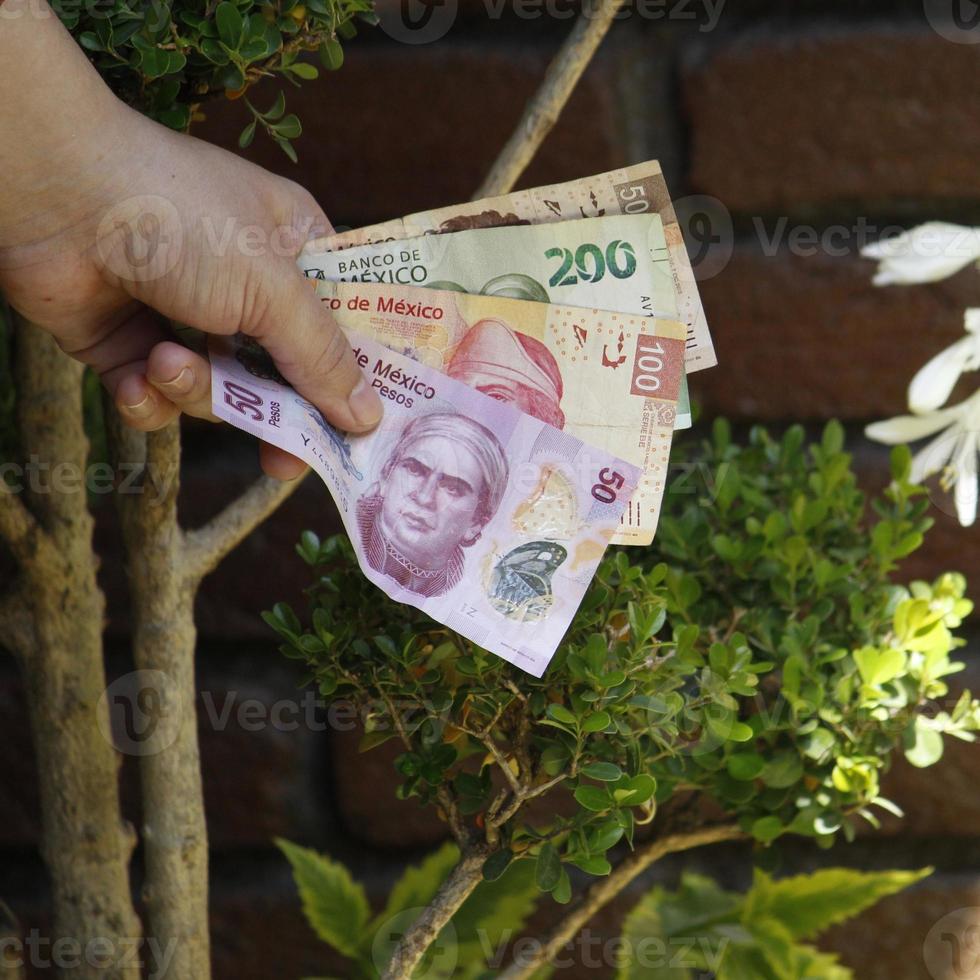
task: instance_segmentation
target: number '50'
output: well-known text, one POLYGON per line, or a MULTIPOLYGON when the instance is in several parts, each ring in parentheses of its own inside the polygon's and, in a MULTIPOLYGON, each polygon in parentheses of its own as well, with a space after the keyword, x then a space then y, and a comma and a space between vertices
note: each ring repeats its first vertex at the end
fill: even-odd
POLYGON ((598 475, 599 482, 592 487, 591 493, 595 499, 603 503, 610 504, 616 501, 617 497, 616 491, 623 488, 625 480, 624 476, 619 473, 608 468, 604 468, 598 475))
POLYGON ((608 244, 604 254, 600 247, 593 243, 585 243, 579 246, 573 254, 569 248, 553 247, 545 251, 546 258, 556 258, 561 260, 560 266, 549 279, 549 286, 559 286, 574 285, 580 281, 595 282, 602 280, 608 270, 617 279, 627 279, 633 276, 636 270, 637 264, 634 248, 628 241, 614 240, 608 244), (571 272, 573 264, 576 272, 571 272))

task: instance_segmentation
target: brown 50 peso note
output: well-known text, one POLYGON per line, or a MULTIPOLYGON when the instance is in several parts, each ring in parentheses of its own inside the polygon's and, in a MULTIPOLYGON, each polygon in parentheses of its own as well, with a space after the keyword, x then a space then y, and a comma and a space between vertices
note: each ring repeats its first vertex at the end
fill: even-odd
POLYGON ((442 234, 474 229, 520 224, 540 224, 611 215, 657 213, 661 216, 676 296, 676 309, 654 310, 654 315, 678 318, 687 327, 685 367, 688 374, 716 365, 717 361, 701 300, 682 234, 659 163, 649 161, 637 165, 560 184, 545 186, 422 212, 374 225, 347 231, 311 241, 304 250, 304 254, 341 250, 361 245, 411 238, 426 234, 442 234))

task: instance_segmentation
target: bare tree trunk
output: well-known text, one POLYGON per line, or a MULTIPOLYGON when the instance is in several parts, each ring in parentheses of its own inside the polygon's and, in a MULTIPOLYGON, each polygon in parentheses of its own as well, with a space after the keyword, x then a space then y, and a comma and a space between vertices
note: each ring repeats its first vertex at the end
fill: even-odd
POLYGON ((83 952, 80 965, 69 970, 72 979, 139 980, 139 968, 123 961, 142 932, 132 904, 128 868, 134 842, 133 830, 121 820, 118 787, 119 760, 110 739, 102 645, 104 598, 96 582, 97 559, 92 548, 93 523, 87 507, 85 480, 88 444, 83 430, 80 365, 63 356, 50 336, 21 321, 16 335, 17 355, 18 420, 25 452, 34 464, 36 488, 25 493, 28 503, 15 493, 0 494, 0 532, 19 563, 20 578, 4 608, 3 635, 17 656, 22 669, 36 754, 42 811, 42 852, 52 880, 55 937, 73 939, 83 952), (92 965, 86 951, 97 947, 114 950, 113 965, 92 965))
POLYGON ((126 548, 128 575, 134 611, 134 656, 144 699, 149 691, 154 707, 153 731, 139 749, 143 805, 143 832, 146 872, 147 931, 168 955, 168 965, 157 975, 172 980, 206 980, 210 975, 210 949, 208 927, 208 844, 198 743, 194 665, 196 634, 193 618, 194 584, 187 576, 183 560, 184 544, 177 518, 180 457, 179 422, 146 436, 125 427, 112 412, 112 439, 117 461, 142 470, 136 493, 119 496, 118 502, 126 548))
POLYGON ((134 613, 134 659, 140 674, 139 691, 152 697, 154 715, 150 735, 139 747, 144 818, 143 829, 146 870, 147 931, 168 961, 155 974, 163 980, 206 980, 211 976, 208 919, 208 848, 196 713, 194 598, 202 578, 296 489, 300 481, 286 484, 264 478, 257 481, 204 528, 184 534, 177 513, 180 467, 180 431, 178 421, 147 437, 124 426, 107 401, 111 441, 117 463, 139 468, 136 492, 118 497, 134 613))

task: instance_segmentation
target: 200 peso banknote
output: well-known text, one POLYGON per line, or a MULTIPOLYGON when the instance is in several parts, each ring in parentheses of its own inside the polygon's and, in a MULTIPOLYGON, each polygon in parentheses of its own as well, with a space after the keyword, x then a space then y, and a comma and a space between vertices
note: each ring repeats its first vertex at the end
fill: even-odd
MULTIPOLYGON (((655 535, 666 480, 678 393, 684 373, 685 326, 680 322, 491 296, 376 284, 317 282, 317 293, 342 328, 350 336, 365 336, 467 384, 497 400, 508 403, 596 447, 643 467, 643 473, 612 544, 648 545, 655 535)), ((398 387, 389 387, 389 396, 398 395, 398 387)))
MULTIPOLYGON (((669 319, 677 304, 661 219, 657 214, 617 215, 544 225, 505 226, 370 244, 332 252, 303 251, 298 262, 306 275, 315 281, 382 283, 408 285, 625 313, 644 317, 661 316, 669 319)), ((682 387, 681 406, 675 428, 690 425, 686 387, 682 387)))
POLYGON ((311 255, 385 241, 397 241, 424 235, 454 233, 462 230, 524 224, 547 224, 584 218, 626 214, 658 214, 661 218, 676 300, 673 305, 653 313, 681 319, 688 327, 686 368, 689 373, 716 365, 717 361, 699 292, 683 237, 659 162, 655 160, 559 184, 540 187, 411 214, 405 217, 312 240, 304 252, 311 255))
POLYGON ((322 478, 334 498, 365 575, 394 600, 412 604, 455 631, 536 676, 541 676, 570 624, 641 475, 640 468, 426 366, 364 338, 351 337, 359 363, 388 406, 380 427, 366 435, 350 436, 333 429, 313 405, 275 377, 274 368, 261 350, 241 337, 211 339, 213 412, 218 417, 305 460, 322 478))

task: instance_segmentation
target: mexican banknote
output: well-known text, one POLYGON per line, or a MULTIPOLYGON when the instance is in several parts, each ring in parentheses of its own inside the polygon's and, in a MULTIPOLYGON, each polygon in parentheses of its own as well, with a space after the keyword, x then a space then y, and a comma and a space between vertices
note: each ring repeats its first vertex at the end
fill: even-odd
POLYGON ((678 393, 684 374, 685 327, 681 322, 492 296, 377 284, 317 282, 317 293, 343 330, 351 336, 365 336, 467 384, 497 400, 507 402, 589 444, 639 465, 644 472, 611 543, 645 546, 654 539, 666 480, 678 393))
POLYGON ((368 435, 350 436, 335 430, 309 402, 277 380, 266 354, 240 337, 212 339, 213 411, 218 417, 305 460, 319 474, 333 495, 364 574, 394 600, 415 605, 439 622, 535 676, 541 676, 571 622, 640 477, 641 469, 430 367, 391 351, 370 339, 350 335, 357 359, 388 407, 381 425, 368 435))
POLYGON ((311 241, 305 251, 311 255, 385 241, 397 241, 422 235, 454 233, 462 230, 525 224, 538 225, 584 218, 626 214, 658 214, 661 219, 676 299, 673 306, 665 309, 664 315, 677 317, 688 326, 686 368, 689 373, 714 366, 717 361, 694 274, 661 168, 657 161, 648 161, 637 165, 560 184, 550 185, 417 213, 379 224, 346 231, 311 241))
MULTIPOLYGON (((662 221, 658 213, 639 215, 616 215, 535 226, 509 226, 463 231, 450 235, 430 235, 324 252, 303 251, 299 264, 307 277, 316 281, 388 283, 505 297, 644 316, 675 316, 676 298, 662 221)), ((682 399, 680 427, 690 424, 685 388, 682 399)))

